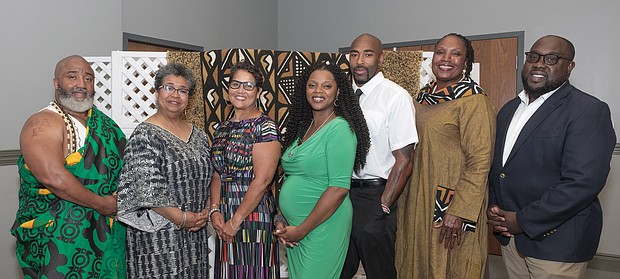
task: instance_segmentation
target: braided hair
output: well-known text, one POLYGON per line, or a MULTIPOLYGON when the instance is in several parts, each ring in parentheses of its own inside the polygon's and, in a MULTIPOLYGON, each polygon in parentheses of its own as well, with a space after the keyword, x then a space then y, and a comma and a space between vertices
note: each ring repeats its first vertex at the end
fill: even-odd
POLYGON ((460 34, 456 33, 449 33, 441 38, 438 42, 438 43, 442 40, 447 37, 452 36, 459 38, 464 44, 466 48, 466 67, 464 75, 469 78, 473 66, 474 56, 474 50, 472 46, 471 41, 464 36, 460 34))
POLYGON ((283 151, 287 149, 294 141, 297 138, 301 138, 309 127, 313 118, 312 109, 306 99, 306 86, 309 78, 312 73, 317 70, 326 70, 332 73, 336 82, 337 88, 340 93, 335 102, 334 111, 335 115, 344 118, 349 125, 351 131, 355 133, 357 140, 357 146, 354 164, 354 171, 358 172, 365 165, 370 143, 369 131, 357 98, 354 94, 351 84, 346 72, 329 61, 320 61, 311 65, 309 68, 305 69, 297 81, 295 91, 291 96, 291 103, 289 109, 289 118, 284 130, 283 137, 283 151))

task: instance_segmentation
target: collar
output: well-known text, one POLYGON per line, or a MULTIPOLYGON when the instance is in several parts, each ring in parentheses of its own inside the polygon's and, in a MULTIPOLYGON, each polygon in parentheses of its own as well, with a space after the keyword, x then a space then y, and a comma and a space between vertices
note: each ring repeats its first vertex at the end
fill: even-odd
POLYGON ((355 92, 357 89, 361 89, 364 95, 368 96, 370 93, 374 91, 374 90, 385 78, 381 71, 380 71, 366 83, 362 86, 360 87, 355 84, 355 82, 352 82, 353 91, 355 92))
MULTIPOLYGON (((543 102, 547 100, 550 96, 564 86, 565 83, 567 82, 564 83, 555 89, 549 92, 543 94, 538 98, 535 101, 542 98, 543 102)), ((530 104, 528 95, 526 94, 524 90, 517 94, 521 101, 522 104, 523 102, 526 106, 530 104)))

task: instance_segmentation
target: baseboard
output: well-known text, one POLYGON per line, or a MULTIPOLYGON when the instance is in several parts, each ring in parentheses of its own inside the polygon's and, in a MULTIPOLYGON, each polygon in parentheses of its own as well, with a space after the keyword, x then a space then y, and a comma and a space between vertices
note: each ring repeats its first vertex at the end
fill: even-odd
POLYGON ((17 164, 17 160, 18 158, 21 154, 20 150, 0 150, 0 166, 8 166, 15 165, 17 164))
POLYGON ((597 253, 594 257, 588 264, 588 268, 607 271, 620 273, 620 256, 618 255, 605 254, 601 253, 597 253))

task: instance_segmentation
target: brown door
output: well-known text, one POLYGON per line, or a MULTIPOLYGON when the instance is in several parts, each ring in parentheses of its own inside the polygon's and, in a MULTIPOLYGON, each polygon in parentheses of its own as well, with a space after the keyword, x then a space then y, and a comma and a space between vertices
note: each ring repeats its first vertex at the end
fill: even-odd
MULTIPOLYGON (((480 40, 472 40, 475 56, 474 62, 480 64, 480 85, 487 93, 492 103, 498 111, 506 102, 514 98, 517 93, 517 82, 516 77, 517 65, 518 37, 511 37, 509 38, 488 39, 480 40)), ((414 50, 433 51, 435 44, 425 44, 421 45, 399 46, 395 50, 414 50)), ((394 47, 389 47, 388 50, 394 50, 394 47)))
MULTIPOLYGON (((497 111, 508 101, 514 98, 517 93, 517 74, 519 67, 517 67, 519 44, 519 37, 515 35, 514 37, 497 38, 489 39, 480 39, 470 38, 475 55, 474 62, 480 64, 480 79, 479 84, 487 93, 492 103, 497 111)), ((416 42, 389 44, 396 46, 386 47, 386 49, 393 50, 413 50, 434 51, 434 43, 430 44, 426 41, 419 44, 414 43, 416 42)), ((492 230, 489 225, 489 254, 501 255, 501 249, 499 243, 492 234, 492 230)))

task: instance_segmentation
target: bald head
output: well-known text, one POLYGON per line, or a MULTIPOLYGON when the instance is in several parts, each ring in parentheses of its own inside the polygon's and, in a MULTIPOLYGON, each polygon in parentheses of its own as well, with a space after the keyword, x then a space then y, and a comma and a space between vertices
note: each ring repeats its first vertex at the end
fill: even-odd
POLYGON ((352 43, 349 52, 349 57, 350 69, 353 76, 353 79, 356 85, 361 86, 367 82, 379 72, 379 67, 383 64, 384 55, 381 41, 376 37, 370 34, 362 34, 355 39, 352 43))
POLYGON ((523 67, 522 74, 522 79, 524 90, 528 95, 531 102, 542 95, 552 91, 558 88, 568 80, 575 65, 574 59, 575 51, 573 44, 566 39, 555 35, 547 35, 537 40, 530 49, 523 67), (549 57, 556 59, 547 61, 549 57))
POLYGON ((55 66, 54 78, 59 78, 63 73, 68 64, 76 63, 88 65, 88 68, 90 68, 89 64, 82 56, 78 55, 71 55, 64 58, 57 62, 56 67, 55 66))
POLYGON ((560 36, 554 35, 546 35, 537 40, 532 47, 539 45, 549 45, 554 47, 558 53, 559 53, 564 57, 570 60, 573 60, 575 56, 575 48, 573 44, 567 39, 560 36))
POLYGON ((360 44, 364 44, 372 46, 372 48, 380 53, 382 52, 382 44, 381 40, 373 35, 368 33, 364 33, 357 37, 351 44, 351 49, 355 46, 360 44))
POLYGON ((93 105, 93 100, 95 92, 94 87, 94 81, 95 79, 94 72, 89 63, 82 57, 78 55, 72 55, 62 59, 57 63, 54 74, 54 78, 55 98, 63 108, 71 112, 79 113, 83 113, 89 110, 93 105))

